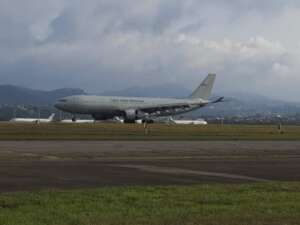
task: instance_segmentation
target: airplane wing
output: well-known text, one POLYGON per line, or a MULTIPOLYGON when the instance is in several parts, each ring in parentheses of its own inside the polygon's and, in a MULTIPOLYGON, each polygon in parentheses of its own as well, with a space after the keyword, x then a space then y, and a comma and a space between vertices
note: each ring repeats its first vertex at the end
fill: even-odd
POLYGON ((179 104, 175 105, 166 105, 151 107, 140 108, 138 109, 139 113, 143 114, 146 116, 144 117, 159 116, 163 116, 173 114, 179 114, 190 111, 196 107, 194 105, 184 104, 177 105, 179 104))

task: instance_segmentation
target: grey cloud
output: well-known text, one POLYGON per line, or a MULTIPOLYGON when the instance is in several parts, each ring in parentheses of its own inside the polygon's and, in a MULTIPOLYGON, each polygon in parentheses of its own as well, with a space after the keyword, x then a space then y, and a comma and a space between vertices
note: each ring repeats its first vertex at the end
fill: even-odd
POLYGON ((247 89, 254 92, 281 97, 292 97, 299 92, 295 85, 300 80, 298 76, 300 56, 296 47, 300 33, 296 28, 292 36, 288 34, 288 24, 300 15, 299 3, 295 1, 269 0, 264 1, 252 0, 221 0, 211 1, 185 0, 145 0, 141 1, 129 0, 93 0, 83 3, 78 0, 47 0, 43 1, 33 0, 22 2, 3 0, 0 4, 0 78, 3 83, 11 83, 45 89, 71 86, 85 88, 94 92, 112 89, 124 88, 142 83, 151 85, 163 82, 177 82, 191 88, 208 72, 217 72, 219 76, 218 89, 247 89), (291 94, 287 93, 283 96, 275 91, 282 87, 286 88, 291 87, 291 94), (286 31, 278 34, 278 30, 286 31))
POLYGON ((62 13, 49 24, 51 31, 50 35, 49 35, 45 41, 46 42, 68 42, 68 41, 76 39, 76 24, 74 20, 73 14, 69 11, 68 12, 67 10, 62 13))

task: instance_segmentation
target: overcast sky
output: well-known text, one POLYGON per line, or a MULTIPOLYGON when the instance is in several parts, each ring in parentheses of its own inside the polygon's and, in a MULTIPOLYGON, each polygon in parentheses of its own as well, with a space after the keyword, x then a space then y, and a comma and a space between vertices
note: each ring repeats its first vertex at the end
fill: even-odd
POLYGON ((194 89, 206 74, 212 72, 218 74, 216 92, 231 91, 236 92, 241 91, 257 93, 268 96, 299 101, 300 91, 300 0, 148 0, 91 0, 87 1, 73 0, 0 0, 0 84, 12 84, 41 89, 52 89, 64 87, 79 87, 91 92, 102 92, 108 90, 116 90, 134 86, 148 86, 163 83, 177 83, 187 88, 194 89))

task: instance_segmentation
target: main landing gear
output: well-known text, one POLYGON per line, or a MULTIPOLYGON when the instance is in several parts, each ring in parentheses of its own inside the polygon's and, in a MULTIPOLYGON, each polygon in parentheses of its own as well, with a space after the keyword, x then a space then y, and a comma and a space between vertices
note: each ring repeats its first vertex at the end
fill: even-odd
POLYGON ((72 122, 76 122, 77 119, 75 115, 73 115, 72 120, 72 122))

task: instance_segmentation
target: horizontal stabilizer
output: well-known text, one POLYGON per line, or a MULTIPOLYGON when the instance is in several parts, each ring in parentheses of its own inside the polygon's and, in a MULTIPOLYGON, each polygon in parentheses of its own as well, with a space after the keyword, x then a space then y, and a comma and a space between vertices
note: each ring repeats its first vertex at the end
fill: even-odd
POLYGON ((221 97, 216 100, 212 101, 213 104, 216 103, 224 102, 224 97, 221 97))

